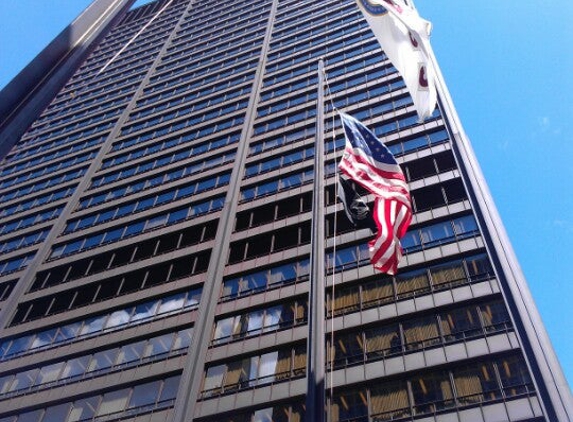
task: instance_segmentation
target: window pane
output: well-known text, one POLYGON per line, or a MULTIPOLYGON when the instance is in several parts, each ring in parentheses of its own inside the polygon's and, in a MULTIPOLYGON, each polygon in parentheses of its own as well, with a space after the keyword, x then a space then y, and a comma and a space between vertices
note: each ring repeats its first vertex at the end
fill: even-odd
POLYGON ((142 359, 146 342, 145 340, 139 342, 123 346, 120 351, 117 357, 116 365, 126 364, 132 362, 136 362, 142 359))
POLYGON ((178 388, 180 380, 180 374, 169 378, 164 381, 163 386, 158 402, 160 403, 165 401, 172 400, 176 397, 178 388))
POLYGON ((35 384, 43 384, 51 382, 57 380, 58 376, 61 371, 64 364, 63 362, 58 363, 42 367, 35 384))
POLYGON ((110 392, 105 394, 97 412, 96 416, 106 415, 123 411, 125 409, 130 389, 122 389, 122 390, 110 392))
POLYGON ((90 360, 90 356, 84 356, 79 358, 69 360, 66 364, 62 373, 61 379, 67 378, 71 378, 77 376, 83 375, 87 371, 87 367, 90 360))
POLYGON ((50 407, 46 409, 46 412, 41 422, 60 422, 65 421, 67 417, 70 410, 70 403, 65 403, 60 405, 50 407))
POLYGON ((129 403, 128 408, 134 408, 143 406, 154 405, 156 400, 159 389, 160 389, 161 381, 155 381, 144 384, 135 386, 129 403))

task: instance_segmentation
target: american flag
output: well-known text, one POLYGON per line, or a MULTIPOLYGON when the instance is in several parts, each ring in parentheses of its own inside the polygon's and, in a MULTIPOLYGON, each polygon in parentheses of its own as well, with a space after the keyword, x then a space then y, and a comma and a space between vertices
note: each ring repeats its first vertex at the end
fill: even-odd
POLYGON ((400 167, 388 149, 369 129, 356 119, 344 113, 340 113, 346 140, 346 144, 343 156, 339 164, 339 169, 353 180, 375 195, 374 218, 378 228, 376 236, 369 244, 372 264, 376 269, 389 274, 395 274, 402 254, 402 250, 399 239, 405 235, 412 218, 411 203, 408 186, 400 167))

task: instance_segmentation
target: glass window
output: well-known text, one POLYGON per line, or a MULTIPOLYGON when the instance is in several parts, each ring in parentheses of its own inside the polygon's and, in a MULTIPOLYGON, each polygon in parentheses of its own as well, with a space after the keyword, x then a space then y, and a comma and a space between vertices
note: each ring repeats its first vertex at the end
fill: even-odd
POLYGON ((135 386, 132 393, 128 406, 128 408, 134 408, 152 405, 155 403, 161 384, 161 381, 155 381, 135 386))
POLYGON ((190 345, 193 333, 193 328, 188 328, 190 329, 183 330, 177 333, 172 348, 172 350, 178 350, 186 348, 190 345))
POLYGON ((31 412, 24 413, 19 415, 17 421, 20 422, 38 422, 43 412, 43 409, 39 409, 31 412))
POLYGON ((48 383, 57 380, 60 373, 64 365, 64 362, 60 362, 51 365, 43 366, 41 369, 37 379, 36 380, 36 385, 48 383))
POLYGON ((184 305, 187 293, 181 293, 176 295, 163 299, 161 304, 159 307, 157 314, 160 314, 180 310, 184 305))
POLYGON ((96 416, 107 415, 120 412, 124 410, 126 406, 130 390, 126 388, 121 390, 111 392, 104 394, 102 401, 97 411, 96 416))
POLYGON ((131 322, 139 320, 148 318, 154 316, 158 307, 160 303, 159 299, 151 302, 147 302, 136 306, 135 310, 131 318, 131 322))
POLYGON ((158 402, 159 403, 175 399, 179 385, 180 379, 180 375, 177 375, 166 379, 163 383, 163 387, 160 394, 158 402))
POLYGON ((66 421, 69 413, 71 404, 69 403, 65 403, 47 408, 43 418, 42 417, 42 422, 59 422, 66 421))
POLYGON ((205 377, 203 391, 208 392, 212 390, 218 389, 222 387, 223 378, 225 374, 226 370, 226 365, 219 365, 208 368, 205 377))
POLYGON ((85 335, 100 331, 102 330, 107 316, 99 316, 86 320, 79 334, 81 335, 85 335))
POLYGON ((336 396, 335 396, 332 408, 332 417, 334 422, 343 421, 362 421, 364 417, 367 417, 368 413, 368 406, 366 392, 364 391, 352 391, 350 392, 344 392, 336 396))
POLYGON ((121 348, 116 360, 115 365, 119 365, 126 364, 133 362, 137 362, 143 358, 144 349, 147 342, 145 340, 134 343, 126 345, 121 348))
POLYGON ((443 374, 432 374, 417 378, 412 380, 411 384, 415 408, 417 413, 435 412, 453 405, 452 401, 453 397, 452 389, 447 372, 443 374))
POLYGON ((407 389, 405 383, 400 382, 394 383, 386 383, 383 385, 377 385, 371 389, 370 395, 371 405, 371 409, 373 420, 379 420, 381 421, 399 419, 410 416, 410 409, 407 389))
POLYGON ((144 357, 161 355, 170 351, 173 341, 173 334, 169 333, 161 336, 150 339, 147 344, 144 353, 144 357))
POLYGON ((90 356, 84 356, 67 361, 65 366, 62 372, 61 379, 70 378, 83 375, 87 370, 90 359, 90 356))
POLYGON ((13 381, 14 377, 14 375, 9 375, 1 377, 0 378, 0 394, 4 394, 9 391, 10 391, 10 387, 13 381))
POLYGON ((87 371, 90 372, 103 370, 112 367, 114 364, 118 353, 118 349, 114 349, 110 350, 107 350, 96 353, 93 355, 88 367, 87 371))
POLYGON ((110 329, 127 324, 130 320, 130 314, 125 310, 119 310, 112 313, 107 320, 105 325, 104 330, 110 329))
POLYGON ((35 381, 39 372, 39 368, 37 368, 26 371, 17 373, 15 376, 14 380, 11 385, 10 391, 16 391, 29 388, 35 384, 35 381))

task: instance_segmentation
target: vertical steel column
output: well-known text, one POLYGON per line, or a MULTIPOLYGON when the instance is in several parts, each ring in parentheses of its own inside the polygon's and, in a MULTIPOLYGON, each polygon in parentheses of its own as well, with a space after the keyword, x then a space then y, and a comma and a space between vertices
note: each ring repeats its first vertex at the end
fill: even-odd
POLYGON ((324 61, 320 59, 318 65, 318 86, 316 123, 314 169, 313 202, 311 237, 311 255, 310 259, 311 267, 310 276, 309 309, 309 333, 307 341, 307 354, 308 358, 307 371, 307 379, 306 420, 314 422, 325 422, 325 303, 324 299, 325 289, 325 236, 324 171, 324 61))

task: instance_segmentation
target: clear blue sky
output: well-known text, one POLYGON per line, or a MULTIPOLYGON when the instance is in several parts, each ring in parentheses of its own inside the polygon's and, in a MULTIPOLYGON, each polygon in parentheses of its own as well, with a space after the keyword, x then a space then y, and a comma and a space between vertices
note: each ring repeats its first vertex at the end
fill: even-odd
MULTIPOLYGON (((573 262, 573 78, 573 24, 573 2, 565 0, 520 1, 516 0, 469 2, 454 0, 415 0, 422 15, 433 23, 432 45, 466 132, 469 136, 505 226, 570 385, 573 384, 573 337, 570 330, 573 320, 573 272, 567 265, 573 262)), ((4 87, 43 47, 89 4, 91 0, 0 0, 0 88, 4 87)))

